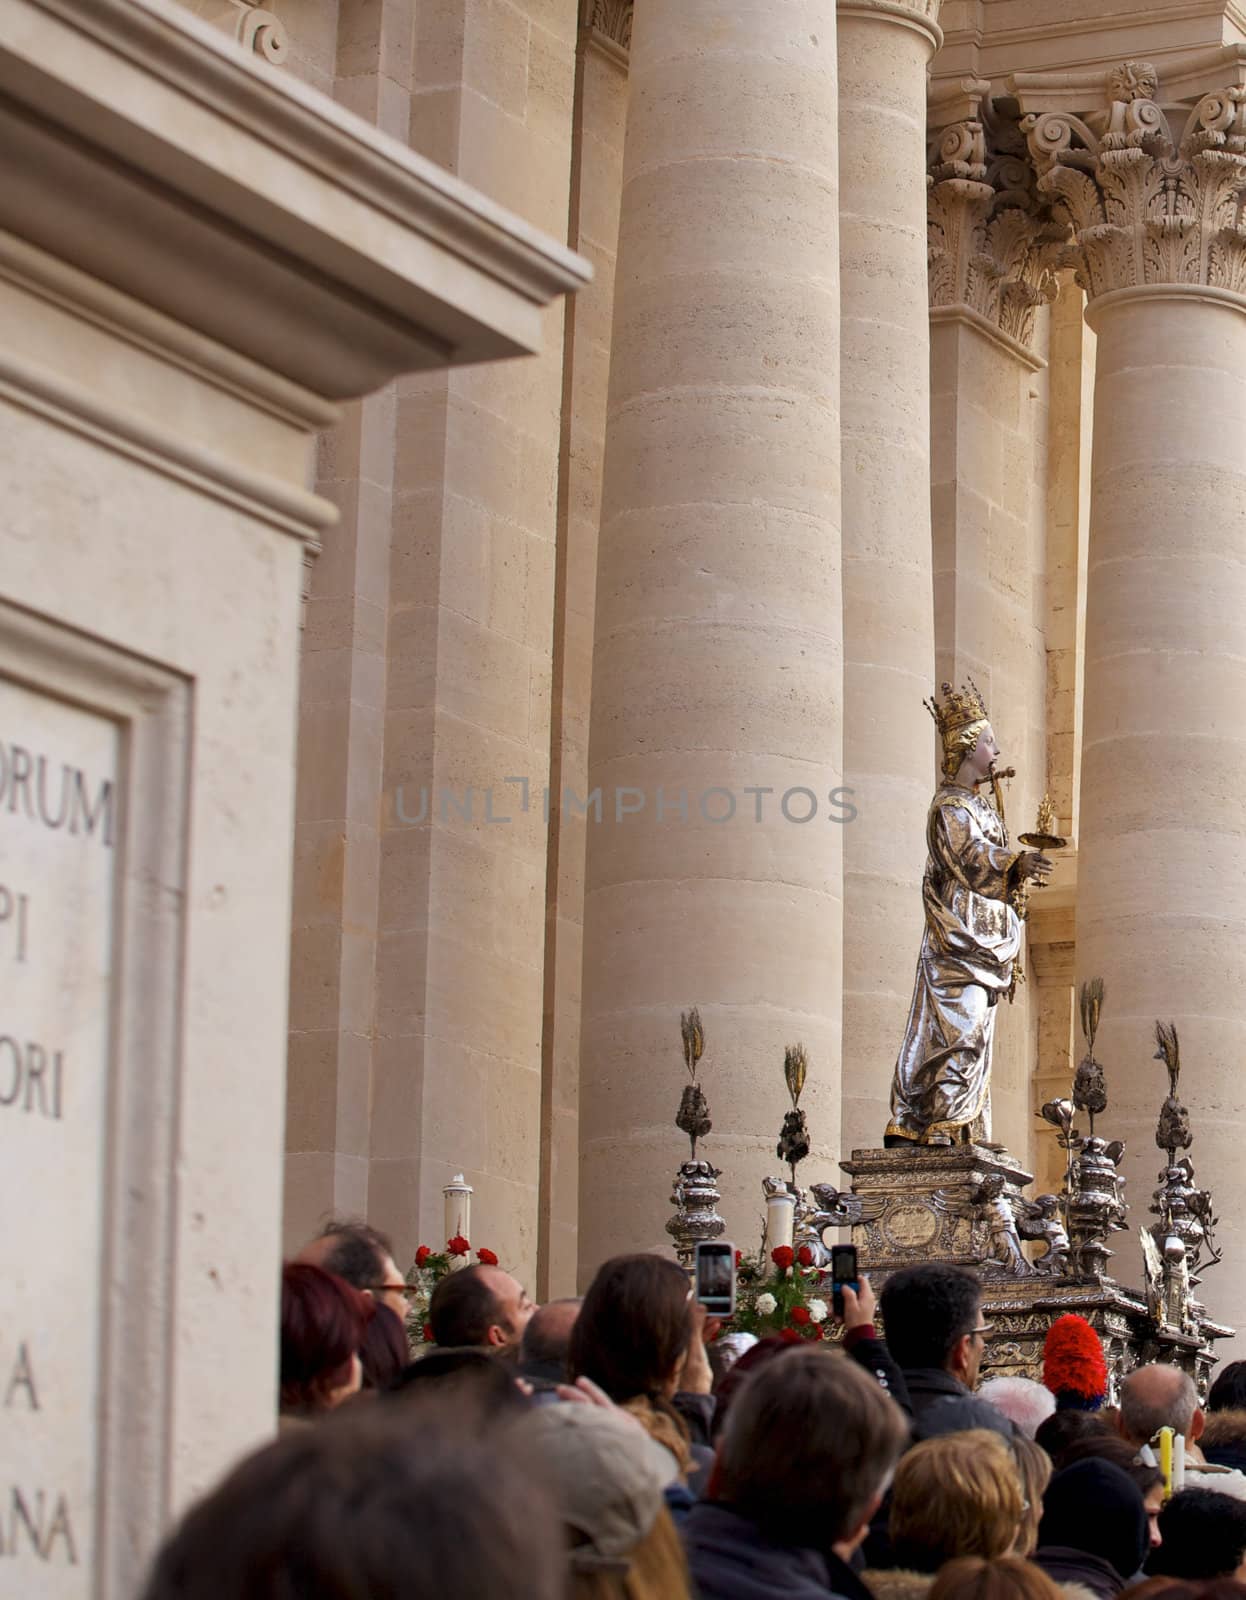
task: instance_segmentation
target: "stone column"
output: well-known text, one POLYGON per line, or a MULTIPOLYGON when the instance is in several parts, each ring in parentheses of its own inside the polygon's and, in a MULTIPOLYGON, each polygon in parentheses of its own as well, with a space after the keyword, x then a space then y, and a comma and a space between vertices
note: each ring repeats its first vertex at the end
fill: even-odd
POLYGON ((785 1044, 804 1041, 812 1062, 806 1097, 815 1142, 826 1161, 838 1154, 841 812, 827 801, 840 776, 840 621, 836 64, 834 0, 689 0, 638 7, 634 23, 598 577, 589 784, 601 793, 602 821, 588 826, 581 1129, 581 1274, 586 1277, 604 1256, 624 1248, 668 1248, 669 1178, 688 1146, 672 1125, 683 1078, 679 1011, 698 1004, 708 1040, 701 1073, 716 1123, 703 1152, 724 1169, 724 1210, 743 1245, 750 1243, 786 1100, 781 1071, 785 1044))
POLYGON ((562 795, 587 793, 593 630, 613 304, 628 89, 628 58, 633 6, 583 0, 577 50, 569 245, 593 264, 593 282, 568 306, 564 341, 563 442, 559 478, 550 743, 550 815, 546 892, 545 1009, 542 1047, 541 1186, 535 1295, 542 1300, 574 1292, 577 1267, 578 1139, 585 862, 590 817, 575 804, 562 805, 562 795))
MULTIPOLYGON (((1153 67, 1130 61, 1111 74, 1106 99, 1075 118, 1042 78, 1015 79, 1042 183, 1070 220, 1097 344, 1088 579, 1076 975, 1101 975, 1106 982, 1102 1058, 1108 1062, 1111 1132, 1127 1140, 1126 1177, 1135 1220, 1143 1219, 1161 1162, 1152 1133, 1168 1080, 1155 1055, 1155 1018, 1177 1023, 1184 1069, 1180 1090, 1191 1111, 1196 1174, 1214 1189, 1228 1261, 1238 1260, 1246 1237, 1241 1170, 1241 1068, 1246 1039, 1240 996, 1246 988, 1246 832, 1242 824, 1246 776, 1242 707, 1246 699, 1246 235, 1237 223, 1237 196, 1246 180, 1246 108, 1240 88, 1207 94, 1225 68, 1213 64, 1201 85, 1187 66, 1182 85, 1194 109, 1177 114, 1171 135, 1153 67)), ((1239 1325, 1246 1319, 1246 1283, 1230 1270, 1208 1277, 1204 1290, 1216 1315, 1239 1325)))
MULTIPOLYGON (((542 800, 549 769, 557 494, 563 392, 562 305, 545 311, 541 358, 502 373, 493 367, 403 378, 396 393, 392 536, 389 554, 382 771, 387 803, 382 811, 368 1201, 368 1217, 393 1234, 401 1260, 441 1228, 443 1184, 462 1171, 475 1190, 473 1245, 487 1244, 529 1286, 535 1281, 542 1149, 542 1066, 547 828, 542 800)), ((538 228, 566 235, 576 24, 574 5, 522 0, 512 5, 454 0, 416 7, 409 142, 417 150, 538 228)))
POLYGON ((860 813, 844 836, 844 1148, 879 1145, 886 1124, 889 1081, 904 1027, 921 927, 920 882, 925 860, 924 819, 936 776, 933 733, 922 702, 932 691, 934 664, 931 540, 926 249, 926 71, 939 42, 938 0, 839 0, 843 466, 844 777, 860 813))

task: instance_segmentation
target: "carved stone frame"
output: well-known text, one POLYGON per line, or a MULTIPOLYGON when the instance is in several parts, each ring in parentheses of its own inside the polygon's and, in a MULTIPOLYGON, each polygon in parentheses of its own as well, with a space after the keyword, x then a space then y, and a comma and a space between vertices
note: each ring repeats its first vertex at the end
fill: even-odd
POLYGON ((117 778, 119 809, 113 901, 113 953, 103 1153, 104 1192, 100 1229, 99 1366, 92 1594, 99 1600, 125 1600, 142 1580, 137 1560, 156 1546, 169 1517, 171 1370, 175 1308, 176 1161, 182 1051, 182 1005, 192 689, 185 677, 0 599, 0 674, 29 690, 59 699, 117 724, 119 739, 117 778))

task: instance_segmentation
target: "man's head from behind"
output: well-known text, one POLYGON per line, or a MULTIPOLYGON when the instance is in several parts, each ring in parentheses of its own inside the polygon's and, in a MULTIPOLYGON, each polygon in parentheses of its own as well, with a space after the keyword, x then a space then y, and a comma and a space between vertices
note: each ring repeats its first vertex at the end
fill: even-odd
POLYGON ((943 1369, 953 1374, 969 1389, 975 1384, 983 1350, 980 1325, 981 1289, 976 1277, 958 1268, 930 1263, 903 1269, 887 1279, 880 1298, 888 1346, 895 1360, 904 1369, 943 1369))
POLYGON ((496 1266, 476 1265, 448 1273, 436 1286, 429 1305, 429 1315, 434 1341, 438 1346, 459 1348, 468 1346, 517 1351, 526 1326, 535 1309, 525 1290, 512 1276, 496 1266))
POLYGON ((817 1526, 824 1530, 827 1541, 852 1541, 867 1523, 909 1434, 898 1407, 874 1380, 840 1353, 813 1348, 794 1351, 753 1373, 735 1398, 719 1449, 719 1496, 766 1531, 782 1539, 792 1527, 817 1526))
POLYGON ((580 1298, 563 1298, 547 1302, 535 1310, 525 1326, 520 1347, 520 1365, 526 1376, 541 1376, 557 1382, 565 1381, 571 1336, 582 1304, 580 1298))
POLYGON ((1147 1566, 1150 1573, 1199 1580, 1224 1577, 1246 1579, 1246 1502, 1208 1488, 1190 1488, 1173 1495, 1159 1512, 1158 1526, 1161 1543, 1151 1553, 1147 1566))
POLYGON ((295 1259, 300 1263, 315 1265, 343 1279, 357 1289, 370 1294, 405 1322, 407 1311, 404 1279, 394 1260, 392 1242, 385 1234, 363 1222, 335 1219, 325 1224, 320 1234, 303 1248, 295 1259))
POLYGON ((540 1479, 527 1446, 509 1427, 455 1406, 424 1405, 416 1428, 403 1406, 369 1408, 287 1434, 245 1461, 189 1512, 161 1551, 144 1594, 145 1600, 269 1600, 278 1595, 314 1600, 400 1595, 406 1600, 438 1600, 451 1594, 520 1594, 533 1600, 560 1600, 565 1593, 561 1525, 554 1494, 540 1479))
POLYGON ((1169 1426, 1190 1441, 1197 1439, 1203 1430, 1204 1416, 1198 1404, 1197 1390, 1191 1377, 1176 1366, 1154 1363, 1136 1369, 1122 1383, 1119 1416, 1119 1430, 1125 1438, 1137 1445, 1147 1443, 1162 1427, 1169 1426))

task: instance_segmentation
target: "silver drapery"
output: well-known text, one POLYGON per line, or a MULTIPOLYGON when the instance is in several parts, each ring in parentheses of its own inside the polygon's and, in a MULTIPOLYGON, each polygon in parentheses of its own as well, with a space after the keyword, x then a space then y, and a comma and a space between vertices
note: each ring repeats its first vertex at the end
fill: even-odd
POLYGON ((925 924, 909 1017, 893 1080, 889 1134, 921 1143, 934 1135, 989 1138, 989 1082, 996 1003, 1009 990, 1021 940, 1021 921, 1006 900, 1009 872, 1021 852, 1009 848, 1004 824, 993 807, 970 790, 948 783, 935 792, 927 818, 928 861, 923 881, 925 924))

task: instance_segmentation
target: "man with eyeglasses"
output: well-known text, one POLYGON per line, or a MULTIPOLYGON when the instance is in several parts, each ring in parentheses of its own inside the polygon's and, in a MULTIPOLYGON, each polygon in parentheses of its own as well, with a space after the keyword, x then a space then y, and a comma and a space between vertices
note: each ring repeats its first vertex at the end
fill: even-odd
POLYGON ((387 1306, 405 1324, 408 1307, 407 1298, 408 1289, 393 1257, 392 1243, 386 1235, 365 1223, 335 1219, 326 1223, 320 1234, 300 1251, 296 1258, 298 1262, 317 1266, 340 1277, 357 1289, 387 1306))
POLYGON ((914 1439, 918 1440, 973 1428, 987 1428, 1011 1439, 1016 1429, 995 1407, 973 1394, 989 1329, 982 1316, 980 1283, 972 1274, 955 1267, 928 1263, 894 1272, 882 1289, 881 1306, 887 1346, 903 1373, 912 1403, 914 1439))

